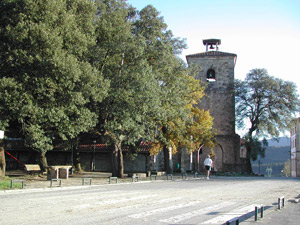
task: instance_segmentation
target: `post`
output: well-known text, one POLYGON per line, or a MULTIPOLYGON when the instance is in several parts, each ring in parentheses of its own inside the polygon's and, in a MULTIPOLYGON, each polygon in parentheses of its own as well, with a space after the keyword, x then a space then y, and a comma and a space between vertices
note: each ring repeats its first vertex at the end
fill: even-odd
POLYGON ((255 221, 259 220, 258 219, 258 208, 259 207, 255 206, 255 221))
POLYGON ((278 209, 281 209, 281 204, 283 208, 284 206, 284 196, 283 196, 279 198, 278 199, 278 209))
POLYGON ((73 157, 74 159, 73 152, 73 141, 71 144, 71 163, 72 167, 71 170, 71 174, 73 174, 73 168, 74 164, 73 157))

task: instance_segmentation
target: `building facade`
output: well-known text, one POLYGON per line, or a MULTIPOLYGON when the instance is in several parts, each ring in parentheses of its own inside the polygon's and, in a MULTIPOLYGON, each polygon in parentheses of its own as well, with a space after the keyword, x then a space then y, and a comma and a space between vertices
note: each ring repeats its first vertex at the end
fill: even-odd
POLYGON ((290 161, 291 175, 293 177, 300 177, 300 148, 299 144, 300 134, 300 118, 298 118, 293 121, 290 132, 290 137, 291 155, 290 161))
MULTIPOLYGON (((241 171, 240 146, 240 137, 235 132, 235 107, 234 84, 234 71, 237 55, 235 54, 219 51, 218 47, 221 43, 221 39, 208 39, 203 41, 203 43, 206 47, 206 52, 199 53, 186 56, 188 65, 195 64, 201 68, 197 78, 203 82, 207 83, 207 86, 205 90, 205 95, 198 104, 198 107, 209 111, 214 120, 213 128, 217 131, 216 142, 217 140, 217 145, 214 150, 215 155, 214 164, 215 170, 224 172, 231 171, 241 171)), ((200 154, 200 162, 203 162, 205 157, 211 150, 203 148, 203 154, 200 154)))

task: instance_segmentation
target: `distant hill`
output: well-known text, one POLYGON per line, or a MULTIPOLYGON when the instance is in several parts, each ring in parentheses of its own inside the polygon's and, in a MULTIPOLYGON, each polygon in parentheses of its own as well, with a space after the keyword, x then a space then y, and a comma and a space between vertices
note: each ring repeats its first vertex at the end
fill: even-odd
POLYGON ((269 146, 269 147, 273 146, 278 147, 290 146, 290 138, 286 137, 281 137, 277 140, 279 141, 273 140, 275 139, 270 139, 268 140, 269 146))
POLYGON ((266 150, 265 154, 265 158, 262 158, 262 157, 255 161, 252 161, 252 168, 254 173, 259 174, 265 174, 266 168, 269 166, 273 167, 272 168, 272 174, 275 176, 281 175, 281 171, 284 167, 284 163, 288 161, 290 158, 290 138, 285 137, 281 137, 278 142, 272 139, 268 140, 269 146, 266 150), (260 166, 258 163, 260 160, 260 166))

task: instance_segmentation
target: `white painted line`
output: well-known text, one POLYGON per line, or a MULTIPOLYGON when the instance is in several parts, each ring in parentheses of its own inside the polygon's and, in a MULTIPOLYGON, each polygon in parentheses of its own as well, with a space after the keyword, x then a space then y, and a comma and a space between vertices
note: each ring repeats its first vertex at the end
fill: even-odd
POLYGON ((180 204, 172 206, 159 208, 152 210, 140 213, 130 215, 127 217, 136 218, 142 218, 148 216, 150 216, 157 213, 161 213, 177 209, 188 207, 203 203, 202 201, 195 201, 184 204, 180 204))
POLYGON ((232 202, 223 202, 218 204, 217 204, 207 207, 196 210, 187 213, 181 214, 173 217, 167 218, 169 219, 160 220, 160 222, 171 223, 177 223, 191 218, 194 217, 201 215, 206 214, 212 211, 213 211, 226 207, 230 206, 236 203, 232 202))
POLYGON ((129 210, 134 210, 150 205, 156 205, 162 203, 171 203, 171 202, 179 200, 183 198, 184 197, 171 197, 173 198, 160 199, 154 202, 147 202, 143 201, 141 204, 140 202, 136 204, 130 205, 126 205, 121 207, 115 208, 117 207, 108 209, 108 213, 118 213, 120 211, 124 210, 124 209, 128 211, 129 210))
POLYGON ((256 204, 254 204, 238 209, 234 210, 224 214, 224 215, 219 216, 212 219, 204 222, 200 224, 222 224, 236 217, 239 217, 250 212, 254 211, 255 209, 256 204))
POLYGON ((99 205, 103 205, 114 204, 124 202, 139 200, 146 199, 150 198, 157 197, 156 193, 155 195, 144 195, 135 197, 127 198, 119 199, 115 199, 104 201, 102 201, 95 204, 99 205))
POLYGON ((103 205, 117 204, 123 202, 133 201, 138 200, 148 199, 149 198, 155 197, 158 195, 142 195, 144 196, 130 197, 132 198, 115 199, 103 201, 100 201, 96 203, 92 204, 84 204, 72 206, 71 209, 78 209, 91 208, 93 206, 98 205, 105 206, 103 205))

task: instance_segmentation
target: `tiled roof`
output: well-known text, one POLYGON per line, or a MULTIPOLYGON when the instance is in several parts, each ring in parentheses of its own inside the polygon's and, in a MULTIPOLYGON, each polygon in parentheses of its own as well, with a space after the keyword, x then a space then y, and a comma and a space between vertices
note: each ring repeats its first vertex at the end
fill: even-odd
MULTIPOLYGON (((79 147, 79 151, 84 152, 89 152, 94 150, 94 146, 96 152, 108 152, 112 150, 112 146, 111 145, 103 144, 87 144, 83 145, 80 145, 79 147)), ((138 152, 144 152, 148 153, 150 151, 151 147, 151 142, 141 142, 140 146, 137 149, 138 152)), ((122 148, 122 151, 127 152, 128 150, 128 148, 124 147, 126 148, 122 148)))
POLYGON ((224 52, 218 51, 209 51, 207 52, 199 53, 188 55, 185 57, 188 58, 205 57, 210 56, 231 56, 235 57, 238 55, 231 53, 224 52))

